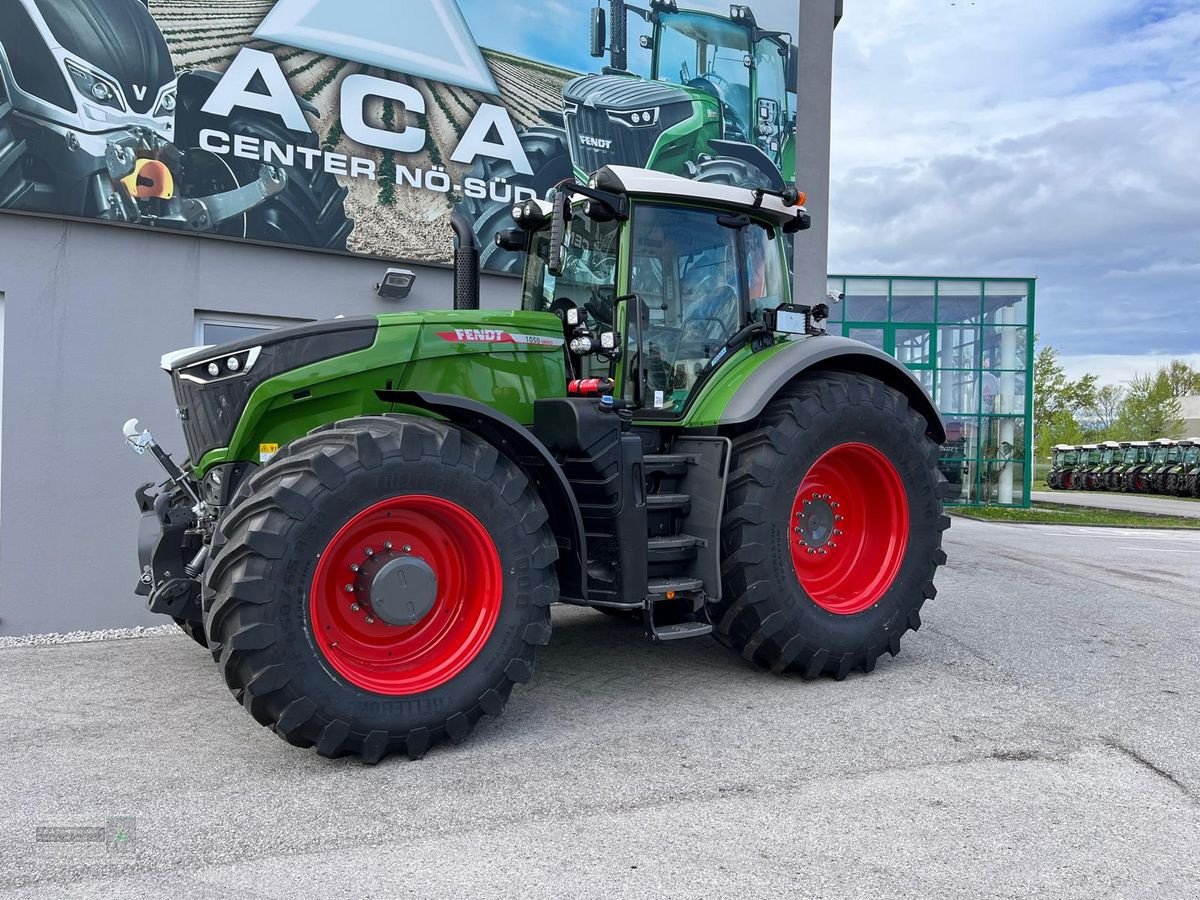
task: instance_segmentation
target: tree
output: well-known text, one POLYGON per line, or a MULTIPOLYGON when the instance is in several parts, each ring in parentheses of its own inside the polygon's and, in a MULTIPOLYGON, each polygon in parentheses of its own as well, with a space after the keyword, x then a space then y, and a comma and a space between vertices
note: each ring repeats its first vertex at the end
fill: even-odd
POLYGON ((1095 439, 1100 440, 1119 439, 1115 427, 1120 416, 1126 397, 1125 389, 1116 385, 1106 384, 1096 390, 1094 402, 1087 414, 1096 430, 1095 439))
POLYGON ((1175 360, 1170 366, 1160 369, 1154 374, 1137 375, 1131 380, 1114 429, 1123 439, 1140 440, 1151 440, 1163 437, 1181 437, 1185 426, 1177 393, 1187 382, 1187 376, 1176 365, 1192 371, 1187 365, 1175 360))
POLYGON ((1079 421, 1080 414, 1095 407, 1097 391, 1096 376, 1088 373, 1078 380, 1070 380, 1059 362, 1057 352, 1052 346, 1042 346, 1035 357, 1034 380, 1034 407, 1035 455, 1038 460, 1045 460, 1050 454, 1051 447, 1058 443, 1078 443, 1082 438, 1082 427, 1079 421))
POLYGON ((1200 393, 1200 373, 1181 360, 1172 360, 1165 368, 1160 370, 1164 376, 1169 387, 1171 397, 1177 399, 1182 397, 1200 393))

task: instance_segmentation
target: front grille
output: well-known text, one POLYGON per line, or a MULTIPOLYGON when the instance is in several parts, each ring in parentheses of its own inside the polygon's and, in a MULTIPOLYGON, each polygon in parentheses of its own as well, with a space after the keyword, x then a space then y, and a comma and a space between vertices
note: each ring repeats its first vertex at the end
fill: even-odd
POLYGON ((612 121, 605 109, 581 107, 574 112, 568 111, 565 116, 573 153, 583 171, 590 174, 608 165, 645 166, 660 132, 659 127, 632 128, 612 121), (594 141, 611 141, 607 149, 588 143, 589 138, 594 141))

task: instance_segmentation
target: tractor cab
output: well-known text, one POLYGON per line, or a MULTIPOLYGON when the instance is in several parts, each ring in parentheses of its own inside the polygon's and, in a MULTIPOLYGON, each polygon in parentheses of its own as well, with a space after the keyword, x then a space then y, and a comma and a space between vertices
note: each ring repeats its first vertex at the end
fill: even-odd
POLYGON ((816 332, 810 308, 792 307, 783 232, 806 228, 808 219, 795 194, 783 196, 741 188, 696 184, 678 177, 611 166, 599 172, 589 185, 566 186, 552 201, 528 201, 513 208, 518 230, 500 233, 497 240, 529 247, 521 302, 524 310, 555 312, 569 327, 569 378, 593 391, 604 379, 612 380, 612 390, 643 419, 677 419, 692 406, 717 370, 761 348, 816 332))

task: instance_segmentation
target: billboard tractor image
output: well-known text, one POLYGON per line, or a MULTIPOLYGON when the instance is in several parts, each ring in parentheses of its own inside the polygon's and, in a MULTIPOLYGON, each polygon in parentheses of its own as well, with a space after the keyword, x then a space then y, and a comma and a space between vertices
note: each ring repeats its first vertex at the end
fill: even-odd
POLYGON ((519 272, 524 254, 497 246, 494 235, 511 225, 511 206, 608 165, 636 166, 701 181, 782 189, 794 179, 796 52, 792 39, 794 4, 781 0, 732 5, 711 0, 573 3, 526 0, 515 5, 513 19, 544 26, 516 29, 482 0, 418 0, 401 4, 370 0, 0 0, 0 209, 117 222, 167 230, 445 265, 453 256, 449 224, 452 211, 466 215, 482 245, 485 270, 519 272))

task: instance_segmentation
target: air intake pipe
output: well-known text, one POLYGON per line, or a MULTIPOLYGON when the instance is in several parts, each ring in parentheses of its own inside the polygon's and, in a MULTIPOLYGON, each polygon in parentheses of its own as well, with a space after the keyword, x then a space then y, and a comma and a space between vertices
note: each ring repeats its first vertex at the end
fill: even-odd
POLYGON ((478 310, 480 306, 480 279, 479 272, 480 248, 471 223, 463 213, 456 209, 451 214, 451 224, 455 237, 454 266, 454 310, 478 310))

